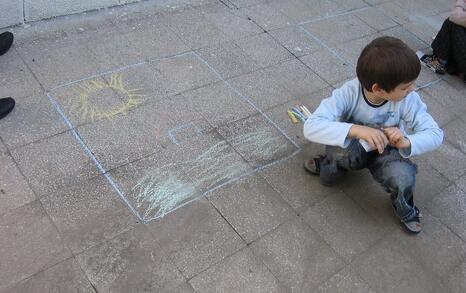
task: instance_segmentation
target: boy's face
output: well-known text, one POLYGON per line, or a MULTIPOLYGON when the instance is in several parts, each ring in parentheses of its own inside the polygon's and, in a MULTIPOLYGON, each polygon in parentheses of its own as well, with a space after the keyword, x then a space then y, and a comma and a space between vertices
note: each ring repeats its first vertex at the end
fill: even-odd
POLYGON ((380 93, 378 95, 384 99, 391 101, 398 101, 402 100, 410 93, 416 88, 415 81, 415 80, 412 81, 407 83, 403 83, 399 85, 394 89, 392 91, 388 92, 382 89, 379 89, 380 93))

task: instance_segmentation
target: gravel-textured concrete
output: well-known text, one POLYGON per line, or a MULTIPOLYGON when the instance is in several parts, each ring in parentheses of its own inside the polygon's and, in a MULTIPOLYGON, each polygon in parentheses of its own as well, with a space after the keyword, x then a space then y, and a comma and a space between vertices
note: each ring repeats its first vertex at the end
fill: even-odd
MULTIPOLYGON (((0 123, 0 292, 411 292, 465 292, 466 252, 466 85, 453 76, 439 76, 424 67, 417 82, 420 95, 447 135, 440 149, 413 159, 419 168, 415 199, 423 214, 423 232, 416 236, 406 234, 393 212, 387 193, 372 179, 368 171, 350 172, 336 187, 326 187, 302 169, 302 161, 323 151, 323 146, 307 142, 302 136, 302 124, 292 124, 285 110, 302 103, 315 110, 321 100, 355 74, 354 69, 360 50, 371 40, 384 34, 401 38, 414 49, 428 51, 431 40, 451 8, 451 1, 348 0, 151 0, 118 8, 38 22, 13 29, 16 37, 14 47, 0 59, 0 90, 3 96, 14 96, 18 107, 0 123)), ((64 2, 53 11, 42 10, 47 1, 27 1, 26 15, 40 17, 62 11, 64 2)), ((1 23, 16 18, 16 12, 4 17, 0 8, 1 23)), ((106 5, 134 2, 109 0, 106 5)), ((18 1, 8 2, 13 12, 18 1)))

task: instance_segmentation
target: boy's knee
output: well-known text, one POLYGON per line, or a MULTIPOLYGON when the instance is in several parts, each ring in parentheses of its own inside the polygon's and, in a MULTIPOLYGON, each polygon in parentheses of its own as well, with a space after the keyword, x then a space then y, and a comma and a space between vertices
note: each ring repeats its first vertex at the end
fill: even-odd
POLYGON ((389 180, 387 180, 388 186, 392 191, 396 190, 399 193, 411 192, 414 190, 417 170, 414 164, 399 163, 401 164, 394 164, 390 169, 389 180))

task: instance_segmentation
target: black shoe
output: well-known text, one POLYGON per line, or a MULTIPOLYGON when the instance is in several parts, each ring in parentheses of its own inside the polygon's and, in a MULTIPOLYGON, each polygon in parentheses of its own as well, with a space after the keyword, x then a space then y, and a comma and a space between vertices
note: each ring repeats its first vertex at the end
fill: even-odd
POLYGON ((15 100, 11 98, 3 98, 1 99, 0 100, 0 119, 4 118, 6 116, 12 111, 15 105, 15 100))
POLYGON ((0 35, 0 55, 2 55, 6 53, 10 48, 13 42, 14 38, 13 34, 10 32, 5 32, 1 34, 0 35))

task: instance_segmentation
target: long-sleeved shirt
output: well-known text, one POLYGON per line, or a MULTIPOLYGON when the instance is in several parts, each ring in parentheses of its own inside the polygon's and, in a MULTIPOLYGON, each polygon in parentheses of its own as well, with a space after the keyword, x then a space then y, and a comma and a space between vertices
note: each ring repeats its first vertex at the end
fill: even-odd
POLYGON ((398 150, 403 157, 408 157, 421 154, 438 148, 443 141, 443 132, 427 110, 426 106, 416 92, 412 92, 401 101, 385 101, 381 104, 377 105, 372 104, 365 96, 360 83, 357 78, 347 82, 340 88, 333 91, 331 97, 324 99, 319 106, 304 124, 304 135, 306 139, 322 144, 346 148, 351 140, 348 136, 350 128, 355 124, 367 126, 380 129, 386 127, 399 127, 411 143, 411 148, 398 150))

